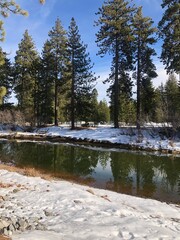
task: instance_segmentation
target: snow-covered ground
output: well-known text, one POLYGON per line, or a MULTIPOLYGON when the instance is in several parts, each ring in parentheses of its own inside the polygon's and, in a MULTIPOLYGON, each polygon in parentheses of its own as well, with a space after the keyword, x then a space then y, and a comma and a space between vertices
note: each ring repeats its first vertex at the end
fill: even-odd
MULTIPOLYGON (((20 136, 24 135, 29 136, 34 136, 40 134, 44 136, 55 137, 66 137, 75 139, 80 140, 78 139, 85 140, 92 140, 101 142, 105 141, 111 143, 125 144, 127 145, 136 146, 142 149, 161 150, 167 150, 176 152, 180 153, 180 137, 175 137, 174 139, 170 139, 166 138, 163 134, 159 134, 158 129, 159 128, 153 127, 141 130, 141 135, 138 135, 137 129, 129 127, 125 127, 117 129, 111 127, 105 126, 100 126, 96 128, 79 130, 70 130, 70 128, 65 126, 59 127, 52 126, 52 127, 41 128, 34 131, 34 133, 28 133, 18 131, 18 135, 20 136)), ((3 129, 0 125, 0 137, 7 135, 12 135, 15 133, 3 129)))
POLYGON ((36 132, 43 133, 47 135, 48 136, 58 136, 74 138, 79 139, 84 139, 102 141, 107 141, 111 143, 117 143, 130 145, 137 146, 141 147, 142 149, 163 150, 169 150, 176 151, 180 152, 180 139, 178 138, 171 140, 168 139, 163 136, 160 136, 156 128, 142 129, 141 132, 141 136, 138 136, 137 129, 133 128, 122 128, 116 129, 111 127, 107 127, 101 126, 103 127, 99 127, 91 129, 77 130, 73 130, 73 131, 66 127, 50 127, 38 129, 36 132))
POLYGON ((0 216, 12 217, 17 218, 27 219, 29 223, 36 221, 41 226, 40 230, 33 229, 20 233, 13 233, 12 240, 82 240, 96 240, 136 239, 140 240, 143 239, 157 239, 161 240, 180 239, 180 208, 176 205, 164 203, 154 200, 144 199, 102 190, 79 185, 66 181, 44 180, 38 177, 33 178, 21 175, 17 173, 0 170, 0 181, 1 185, 0 192, 0 196, 5 200, 0 202, 0 216))
MULTIPOLYGON (((180 239, 180 207, 177 205, 163 203, 153 200, 139 198, 98 189, 91 188, 64 181, 49 181, 38 178, 27 177, 22 175, 4 170, 0 170, 0 218, 5 217, 16 219, 20 219, 27 220, 30 225, 26 231, 17 233, 13 233, 12 239, 15 240, 78 240, 84 239, 93 240, 105 239, 109 240, 124 239, 160 239, 180 239)), ((97 128, 71 131, 67 126, 62 127, 49 127, 39 129, 32 133, 26 133, 20 128, 16 134, 24 136, 35 136, 39 134, 51 137, 66 137, 75 139, 101 141, 107 141, 111 143, 118 143, 138 146, 143 149, 162 150, 170 150, 180 152, 180 139, 178 138, 171 140, 159 135, 155 128, 150 128, 142 131, 139 139, 136 129, 130 128, 124 128, 116 129, 109 127, 100 126, 97 128)), ((0 125, 0 137, 7 135, 12 135, 15 133, 0 125)))

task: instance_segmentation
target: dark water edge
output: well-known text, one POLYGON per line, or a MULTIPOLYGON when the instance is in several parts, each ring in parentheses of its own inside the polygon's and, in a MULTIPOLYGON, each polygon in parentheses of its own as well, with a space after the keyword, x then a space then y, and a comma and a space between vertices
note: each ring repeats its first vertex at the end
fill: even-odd
POLYGON ((76 181, 94 187, 111 190, 120 193, 122 193, 169 202, 180 204, 180 156, 167 155, 157 154, 157 155, 148 153, 131 151, 127 150, 87 147, 64 143, 53 144, 48 142, 0 141, 0 161, 5 164, 12 164, 18 167, 32 167, 43 172, 52 174, 53 176, 76 181))

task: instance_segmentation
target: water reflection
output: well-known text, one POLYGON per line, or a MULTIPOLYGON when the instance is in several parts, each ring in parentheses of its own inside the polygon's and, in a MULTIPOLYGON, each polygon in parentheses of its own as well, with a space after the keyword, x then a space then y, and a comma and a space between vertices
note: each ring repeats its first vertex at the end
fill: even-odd
POLYGON ((180 158, 174 157, 147 155, 142 155, 142 153, 125 152, 97 149, 92 149, 64 144, 50 144, 30 142, 13 142, 0 142, 0 161, 6 163, 10 162, 20 167, 33 167, 60 177, 73 178, 86 180, 89 185, 103 188, 123 193, 140 196, 153 198, 165 201, 180 203, 180 158))

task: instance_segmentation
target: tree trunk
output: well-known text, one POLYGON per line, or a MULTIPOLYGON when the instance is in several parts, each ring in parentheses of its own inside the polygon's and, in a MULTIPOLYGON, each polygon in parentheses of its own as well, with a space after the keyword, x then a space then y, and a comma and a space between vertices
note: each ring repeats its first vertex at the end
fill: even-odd
POLYGON ((138 57, 137 62, 137 115, 136 124, 138 131, 140 130, 141 114, 141 99, 140 95, 141 93, 140 94, 141 89, 140 91, 141 87, 141 81, 140 66, 140 41, 138 38, 138 51, 137 55, 138 53, 137 59, 138 57))
POLYGON ((119 123, 118 119, 119 115, 119 95, 118 97, 119 91, 118 74, 119 73, 118 69, 119 61, 119 48, 117 36, 116 37, 116 42, 115 59, 115 77, 114 92, 115 90, 114 95, 114 126, 115 128, 119 128, 119 123))
POLYGON ((72 78, 71 93, 71 129, 74 129, 75 127, 75 80, 74 65, 74 54, 72 54, 72 78))
POLYGON ((55 92, 54 99, 55 103, 54 116, 54 122, 55 126, 58 126, 58 122, 57 115, 58 117, 57 110, 58 106, 57 105, 57 95, 58 91, 57 90, 57 86, 58 76, 56 75, 58 75, 56 71, 55 87, 55 92))
POLYGON ((55 126, 58 126, 57 113, 57 79, 55 82, 55 103, 54 116, 54 122, 55 126))

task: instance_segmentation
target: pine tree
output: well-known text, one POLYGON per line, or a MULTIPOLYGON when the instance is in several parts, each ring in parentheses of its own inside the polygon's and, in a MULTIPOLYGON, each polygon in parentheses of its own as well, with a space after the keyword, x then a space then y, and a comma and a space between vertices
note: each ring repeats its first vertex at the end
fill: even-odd
POLYGON ((5 96, 7 92, 6 88, 3 86, 1 86, 0 89, 0 107, 3 103, 3 101, 5 96))
POLYGON ((41 118, 41 114, 40 110, 42 97, 41 94, 41 79, 42 75, 41 74, 41 68, 42 68, 40 56, 38 56, 38 58, 34 60, 32 71, 32 76, 34 77, 35 83, 33 92, 32 96, 34 103, 34 121, 38 126, 42 124, 41 118))
POLYGON ((99 102, 98 107, 98 122, 101 123, 109 123, 110 121, 110 110, 106 101, 107 100, 103 100, 99 102))
POLYGON ((49 33, 49 41, 51 49, 51 53, 53 56, 53 61, 52 61, 54 72, 53 72, 54 92, 54 124, 58 126, 58 110, 60 107, 62 99, 61 98, 60 93, 62 85, 65 81, 65 75, 67 66, 69 59, 68 53, 67 50, 67 39, 66 32, 63 28, 59 19, 57 19, 55 23, 55 25, 49 33))
POLYGON ((68 40, 69 38, 68 45, 68 50, 70 55, 71 67, 71 80, 72 78, 71 85, 71 128, 74 129, 75 125, 75 119, 76 121, 78 116, 79 120, 87 120, 87 114, 90 114, 92 108, 91 103, 92 89, 93 91, 94 86, 93 84, 96 79, 94 75, 91 70, 92 68, 91 61, 89 57, 89 53, 87 53, 87 45, 83 44, 80 37, 78 27, 73 17, 72 19, 69 27, 68 40))
MULTIPOLYGON (((14 14, 19 14, 25 16, 29 15, 27 11, 22 9, 19 4, 17 4, 15 0, 1 0, 0 3, 0 15, 4 17, 4 18, 8 17, 11 13, 14 14)), ((5 36, 5 31, 3 26, 3 22, 4 21, 0 20, 0 32, 1 38, 0 36, 0 41, 3 41, 5 36)), ((46 1, 44 0, 40 0, 38 1, 42 4, 46 1)))
POLYGON ((40 108, 40 115, 41 119, 40 122, 44 124, 51 123, 53 122, 53 118, 54 100, 53 102, 54 96, 54 78, 53 59, 53 55, 51 51, 51 45, 49 41, 47 40, 44 45, 43 47, 41 61, 40 67, 39 71, 40 71, 39 87, 40 91, 39 90, 40 108))
POLYGON ((180 7, 179 0, 163 0, 162 7, 165 11, 161 20, 159 23, 160 38, 161 36, 163 40, 163 42, 161 56, 162 61, 165 66, 165 68, 167 71, 167 73, 171 73, 174 72, 178 74, 180 74, 180 22, 179 18, 180 12, 180 7))
POLYGON ((136 79, 137 83, 137 121, 136 119, 137 128, 140 129, 141 117, 141 107, 143 101, 143 107, 146 114, 150 112, 151 110, 148 105, 153 98, 153 90, 151 82, 151 80, 157 76, 156 71, 155 73, 156 68, 152 60, 152 56, 156 55, 155 50, 149 46, 153 44, 156 42, 156 41, 153 35, 156 31, 156 29, 152 26, 153 22, 151 18, 145 17, 142 16, 142 7, 139 7, 133 18, 134 47, 135 55, 135 63, 136 71, 134 74, 134 78, 136 79), (146 98, 148 93, 149 93, 151 92, 152 98, 151 100, 149 95, 148 98, 148 102, 143 100, 147 99, 146 98), (143 96, 142 94, 143 91, 143 96))
MULTIPOLYGON (((6 18, 11 14, 9 13, 16 14, 21 14, 19 15, 27 16, 28 14, 28 12, 22 9, 19 4, 15 3, 17 2, 13 0, 7 1, 9 0, 1 0, 0 3, 0 15, 5 18, 6 18)), ((0 41, 4 41, 5 37, 5 32, 4 25, 3 27, 4 21, 2 20, 0 20, 0 41)), ((0 49, 0 65, 2 64, 1 59, 3 58, 3 54, 0 49)), ((40 0, 38 1, 42 4, 46 1, 44 0, 40 0)))
POLYGON ((114 100, 113 98, 114 114, 114 127, 117 128, 119 127, 118 121, 119 115, 119 85, 121 73, 125 74, 125 71, 130 70, 132 66, 132 41, 130 23, 132 12, 135 10, 129 6, 129 2, 125 2, 124 0, 108 0, 110 1, 105 1, 102 7, 97 14, 100 15, 99 19, 96 23, 97 26, 100 26, 99 32, 96 34, 97 38, 97 43, 100 49, 98 54, 103 56, 108 53, 113 55, 112 67, 114 68, 112 76, 114 75, 114 81, 112 89, 114 93, 113 92, 114 100))
POLYGON ((23 38, 19 44, 19 48, 16 53, 15 60, 15 88, 14 88, 18 102, 18 105, 23 112, 24 112, 26 117, 26 121, 28 121, 32 124, 34 123, 35 119, 35 107, 34 96, 37 78, 36 71, 36 65, 39 58, 38 54, 35 48, 35 45, 32 39, 27 30, 26 30, 23 36, 23 38))
POLYGON ((155 113, 155 107, 156 96, 154 87, 152 83, 151 78, 147 78, 149 77, 145 78, 144 78, 141 85, 141 98, 140 96, 141 102, 141 107, 142 113, 141 118, 147 122, 152 121, 153 121, 155 113))
POLYGON ((6 89, 6 94, 4 98, 4 102, 8 102, 7 101, 10 97, 12 92, 13 84, 13 72, 11 63, 9 59, 5 56, 7 54, 3 53, 4 58, 3 59, 3 64, 0 64, 0 87, 4 86, 6 89))
POLYGON ((89 121, 91 121, 95 123, 96 124, 99 122, 98 117, 98 108, 99 104, 98 99, 98 92, 96 88, 94 88, 92 92, 91 101, 91 115, 89 121))
POLYGON ((164 85, 162 84, 156 89, 155 90, 155 103, 154 107, 155 111, 154 117, 154 121, 159 123, 168 122, 167 118, 168 114, 167 109, 167 101, 164 85))
MULTIPOLYGON (((125 123, 131 122, 132 118, 131 117, 132 113, 131 109, 132 105, 132 91, 133 83, 129 73, 126 71, 130 67, 125 65, 129 62, 125 62, 121 64, 120 65, 119 69, 118 82, 118 87, 119 85, 118 91, 119 95, 118 102, 119 100, 118 105, 120 114, 118 117, 118 122, 127 122, 125 123), (131 112, 131 113, 127 110, 129 109, 131 112)), ((114 99, 114 93, 115 95, 114 86, 114 77, 115 79, 114 67, 112 67, 111 70, 111 74, 110 74, 108 79, 104 81, 105 83, 108 82, 110 83, 110 87, 107 90, 107 92, 110 98, 110 105, 111 117, 113 120, 114 110, 115 112, 114 99)))
POLYGON ((165 89, 167 105, 167 121, 171 123, 172 123, 173 127, 176 128, 180 125, 180 110, 179 112, 180 107, 180 103, 179 92, 178 83, 176 78, 174 74, 170 74, 168 79, 165 85, 165 89))

